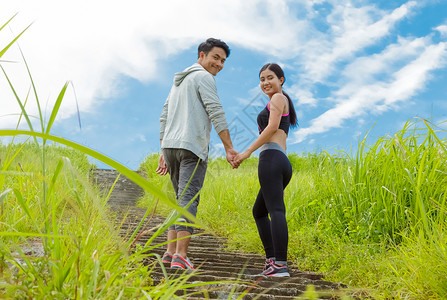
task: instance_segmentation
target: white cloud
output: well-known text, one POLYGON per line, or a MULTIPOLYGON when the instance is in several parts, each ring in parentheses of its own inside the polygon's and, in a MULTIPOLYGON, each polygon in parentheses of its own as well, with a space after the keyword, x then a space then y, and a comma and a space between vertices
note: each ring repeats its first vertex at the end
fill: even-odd
POLYGON ((409 39, 399 38, 397 43, 389 45, 380 53, 362 57, 356 58, 341 71, 343 77, 341 80, 343 85, 336 93, 336 97, 345 97, 354 93, 358 90, 359 86, 372 85, 379 81, 386 82, 390 80, 394 72, 405 66, 411 61, 417 58, 431 43, 430 38, 417 38, 409 39))
POLYGON ((389 12, 380 9, 371 5, 360 6, 360 7, 353 6, 351 2, 345 2, 341 4, 336 1, 330 1, 333 6, 333 8, 325 19, 319 21, 328 26, 327 31, 319 31, 313 34, 313 37, 309 39, 295 56, 297 60, 296 64, 300 69, 299 82, 296 82, 290 89, 296 99, 299 99, 298 105, 305 105, 316 106, 319 100, 314 94, 316 82, 327 85, 333 85, 328 81, 328 77, 332 76, 340 70, 339 65, 347 63, 366 48, 380 42, 380 40, 389 35, 396 24, 408 15, 412 9, 416 8, 416 2, 410 1, 389 12))
POLYGON ((437 27, 434 29, 441 33, 441 34, 445 39, 447 36, 447 25, 441 25, 437 27))
POLYGON ((355 118, 368 113, 381 112, 389 109, 392 105, 409 99, 424 88, 430 76, 430 71, 446 66, 447 50, 447 43, 430 44, 428 39, 414 39, 413 41, 401 40, 399 44, 391 45, 380 54, 365 58, 361 58, 355 61, 345 69, 352 71, 345 73, 345 77, 356 76, 352 74, 364 74, 357 79, 352 78, 334 94, 336 105, 311 121, 311 126, 298 130, 294 136, 294 143, 303 142, 310 135, 326 132, 333 128, 340 128, 345 120, 355 118), (409 59, 400 68, 393 68, 393 64, 404 58, 409 59), (372 75, 384 72, 387 80, 372 79, 372 75), (362 69, 363 73, 358 71, 362 69))
POLYGON ((145 142, 147 141, 145 135, 141 134, 137 134, 131 138, 131 141, 136 141, 145 142))
POLYGON ((346 5, 338 5, 328 17, 327 21, 331 29, 325 36, 321 36, 311 42, 304 52, 305 58, 303 60, 306 72, 305 77, 314 82, 318 82, 322 81, 329 75, 333 73, 336 63, 351 58, 357 52, 368 46, 373 45, 380 39, 389 34, 394 25, 408 14, 409 10, 416 5, 414 1, 410 1, 396 9, 389 14, 372 6, 357 7, 353 7, 348 1, 346 5))

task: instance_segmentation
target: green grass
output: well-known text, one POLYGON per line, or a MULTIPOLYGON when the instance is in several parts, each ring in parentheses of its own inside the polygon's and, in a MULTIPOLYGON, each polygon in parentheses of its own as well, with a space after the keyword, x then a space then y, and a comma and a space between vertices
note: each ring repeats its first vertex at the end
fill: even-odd
MULTIPOLYGON (((34 144, 25 144, 7 170, 2 163, 0 175, 3 180, 2 190, 13 189, 2 201, 2 212, 0 226, 0 265, 2 265, 2 281, 0 285, 0 295, 5 297, 22 298, 51 297, 57 299, 76 297, 81 298, 93 297, 97 294, 119 295, 119 284, 130 284, 132 275, 127 279, 128 275, 116 270, 114 264, 133 269, 126 250, 114 227, 107 216, 108 212, 104 201, 88 179, 91 166, 85 155, 72 149, 54 146, 47 147, 47 178, 43 177, 40 163, 42 149, 34 144), (43 255, 26 255, 22 250, 29 247, 32 242, 42 245, 45 251, 43 255), (47 181, 46 206, 42 200, 42 181, 47 181), (114 276, 114 280, 105 281, 107 276, 114 276), (51 231, 46 231, 45 224, 49 224, 51 231), (104 292, 104 288, 108 284, 112 286, 104 292), (46 245, 44 239, 49 241, 46 245)), ((5 158, 8 153, 21 145, 0 146, 0 157, 5 158)))
MULTIPOLYGON (((369 145, 367 138, 359 142, 357 153, 353 156, 341 152, 334 154, 325 153, 288 154, 294 170, 292 179, 286 190, 285 200, 289 230, 289 258, 301 269, 324 273, 329 280, 345 283, 358 290, 359 295, 366 293, 379 298, 447 299, 446 220, 447 215, 446 194, 447 188, 446 141, 438 137, 445 134, 440 128, 443 124, 434 125, 425 120, 415 119, 407 122, 402 130, 391 136, 386 136, 369 145)), ((252 157, 235 170, 222 158, 210 160, 204 186, 202 190, 198 218, 215 231, 228 238, 229 248, 263 254, 263 250, 251 212, 259 187, 257 176, 257 157, 252 157)), ((153 153, 141 165, 141 169, 173 196, 168 178, 157 177, 154 171, 157 165, 158 155, 153 153)), ((154 197, 146 196, 141 201, 141 205, 154 208, 154 197)), ((159 204, 159 212, 163 214, 170 210, 159 204)))

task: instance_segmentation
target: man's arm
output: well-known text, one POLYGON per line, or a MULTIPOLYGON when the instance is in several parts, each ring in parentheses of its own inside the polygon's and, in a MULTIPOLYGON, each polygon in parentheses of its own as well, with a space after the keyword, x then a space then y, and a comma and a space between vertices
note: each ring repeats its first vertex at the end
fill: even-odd
MULTIPOLYGON (((165 161, 164 158, 163 153, 161 153, 159 159, 158 168, 157 166, 156 172, 157 174, 162 175, 166 175, 168 172, 167 166, 165 161)), ((162 140, 160 138, 160 145, 162 144, 162 140)))
MULTIPOLYGON (((164 132, 165 130, 168 112, 169 98, 170 94, 169 94, 163 106, 162 113, 160 117, 160 147, 162 144, 162 140, 164 136, 164 132)), ((157 169, 156 168, 156 173, 160 175, 165 175, 168 173, 167 166, 164 159, 163 153, 161 152, 157 169)))
POLYGON ((238 153, 233 147, 229 131, 230 130, 226 129, 224 130, 223 130, 218 133, 220 138, 223 143, 225 149, 227 161, 231 164, 233 168, 237 168, 237 167, 234 162, 234 158, 238 153))
POLYGON ((198 91, 200 95, 202 102, 210 120, 211 120, 217 133, 219 133, 224 130, 228 129, 228 125, 226 121, 225 113, 223 109, 222 105, 218 96, 215 81, 212 75, 208 73, 204 75, 200 79, 198 86, 198 91))
POLYGON ((163 106, 162 112, 160 118, 160 145, 163 138, 167 120, 170 94, 169 94, 163 106))
POLYGON ((199 94, 200 92, 202 102, 209 117, 213 124, 215 129, 224 145, 225 148, 227 161, 231 164, 233 168, 237 168, 233 161, 234 158, 238 153, 233 147, 224 112, 222 105, 218 96, 214 78, 209 74, 203 77, 200 81, 199 88, 199 94))

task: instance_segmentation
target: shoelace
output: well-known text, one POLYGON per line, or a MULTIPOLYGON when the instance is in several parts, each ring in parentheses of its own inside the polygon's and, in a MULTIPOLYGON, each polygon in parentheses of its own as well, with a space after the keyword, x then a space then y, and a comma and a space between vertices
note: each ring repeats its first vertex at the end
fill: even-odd
POLYGON ((268 269, 273 263, 274 265, 274 260, 270 258, 267 260, 266 260, 264 268, 264 271, 268 269))

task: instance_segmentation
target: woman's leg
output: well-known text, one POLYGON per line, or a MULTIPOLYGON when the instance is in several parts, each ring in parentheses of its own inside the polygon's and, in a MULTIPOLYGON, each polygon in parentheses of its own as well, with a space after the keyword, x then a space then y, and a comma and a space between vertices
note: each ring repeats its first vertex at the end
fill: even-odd
POLYGON ((288 233, 287 221, 285 216, 284 193, 284 189, 290 181, 292 172, 290 164, 286 155, 280 151, 276 150, 264 150, 260 155, 258 174, 265 206, 270 216, 271 235, 274 249, 274 256, 277 261, 287 261, 288 233))
POLYGON ((256 199, 255 203, 253 207, 253 214, 258 230, 259 235, 261 239, 265 252, 266 258, 270 258, 274 257, 274 251, 270 220, 269 218, 267 209, 262 195, 262 191, 260 190, 256 199))

